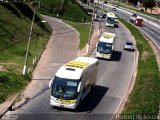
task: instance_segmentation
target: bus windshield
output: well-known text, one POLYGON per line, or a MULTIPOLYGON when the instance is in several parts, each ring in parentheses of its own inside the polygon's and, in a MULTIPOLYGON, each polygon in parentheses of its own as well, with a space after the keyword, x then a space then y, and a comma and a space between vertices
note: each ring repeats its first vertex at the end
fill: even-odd
POLYGON ((60 99, 64 99, 69 100, 76 99, 78 95, 77 90, 78 84, 78 80, 75 80, 62 78, 55 76, 52 86, 52 92, 51 94, 55 97, 60 99))
POLYGON ((111 17, 107 17, 107 18, 106 22, 110 24, 114 24, 115 22, 115 18, 111 17))
POLYGON ((97 51, 101 53, 105 53, 108 54, 112 52, 112 44, 111 43, 101 42, 99 41, 97 48, 97 51))

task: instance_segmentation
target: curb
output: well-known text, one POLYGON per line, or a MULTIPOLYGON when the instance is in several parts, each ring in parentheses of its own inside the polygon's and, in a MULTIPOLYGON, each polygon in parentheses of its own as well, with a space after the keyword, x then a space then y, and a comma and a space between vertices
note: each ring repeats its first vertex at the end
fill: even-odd
POLYGON ((13 110, 13 106, 15 102, 17 97, 18 97, 21 92, 17 92, 19 93, 15 94, 12 100, 7 100, 2 104, 0 106, 1 110, 0 108, 0 120, 8 111, 12 111, 13 110), (6 108, 6 106, 7 106, 7 107, 6 108))

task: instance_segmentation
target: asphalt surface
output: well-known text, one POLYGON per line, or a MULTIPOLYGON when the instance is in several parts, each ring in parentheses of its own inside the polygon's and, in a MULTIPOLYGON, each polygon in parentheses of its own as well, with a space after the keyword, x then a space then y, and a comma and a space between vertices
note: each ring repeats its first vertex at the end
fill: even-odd
MULTIPOLYGON (((129 86, 127 85, 130 83, 133 67, 135 56, 135 52, 123 51, 125 41, 132 40, 131 35, 125 27, 119 23, 117 28, 106 28, 104 23, 102 21, 103 31, 109 32, 116 33, 115 50, 113 56, 111 60, 104 60, 100 59, 99 62, 97 81, 94 91, 85 98, 85 99, 76 110, 71 110, 59 108, 53 108, 49 105, 50 95, 50 90, 47 86, 49 81, 54 75, 60 66, 69 61, 77 57, 78 45, 79 41, 75 41, 76 37, 78 36, 76 31, 62 23, 60 21, 50 17, 45 17, 48 22, 53 26, 54 32, 52 37, 51 42, 48 46, 51 53, 46 56, 47 62, 42 64, 48 64, 48 68, 44 68, 44 73, 42 72, 38 74, 37 80, 43 79, 44 81, 46 77, 45 89, 34 97, 32 98, 25 104, 14 111, 9 113, 9 117, 14 118, 20 120, 32 120, 30 119, 39 120, 48 120, 52 119, 63 120, 91 120, 95 119, 104 120, 108 120, 112 119, 120 104, 126 92, 126 90, 129 86)), ((90 56, 95 58, 95 52, 90 56)))

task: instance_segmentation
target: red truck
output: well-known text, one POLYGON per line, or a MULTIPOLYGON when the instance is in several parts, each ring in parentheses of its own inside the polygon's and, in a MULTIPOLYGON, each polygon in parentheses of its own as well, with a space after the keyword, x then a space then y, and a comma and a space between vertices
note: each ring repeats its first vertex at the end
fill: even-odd
POLYGON ((137 26, 142 26, 143 19, 139 17, 135 14, 133 14, 130 18, 130 22, 135 24, 137 26))

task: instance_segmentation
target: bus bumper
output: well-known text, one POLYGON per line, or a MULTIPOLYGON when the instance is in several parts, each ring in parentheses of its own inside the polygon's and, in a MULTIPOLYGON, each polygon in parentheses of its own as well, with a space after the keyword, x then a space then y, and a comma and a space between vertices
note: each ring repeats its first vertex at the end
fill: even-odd
POLYGON ((97 59, 98 58, 111 59, 111 54, 105 54, 97 52, 96 55, 97 59))
POLYGON ((76 109, 77 106, 76 101, 77 100, 67 100, 67 102, 63 100, 61 100, 52 96, 51 95, 50 101, 50 105, 53 106, 64 108, 75 109, 76 109), (74 102, 73 103, 73 101, 74 101, 74 102))
POLYGON ((114 27, 115 25, 114 24, 110 24, 106 23, 106 26, 109 27, 114 27))

